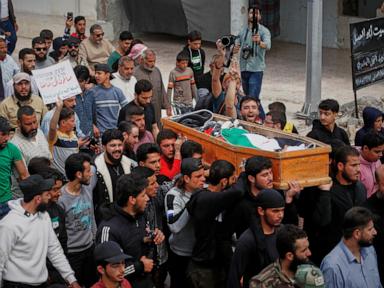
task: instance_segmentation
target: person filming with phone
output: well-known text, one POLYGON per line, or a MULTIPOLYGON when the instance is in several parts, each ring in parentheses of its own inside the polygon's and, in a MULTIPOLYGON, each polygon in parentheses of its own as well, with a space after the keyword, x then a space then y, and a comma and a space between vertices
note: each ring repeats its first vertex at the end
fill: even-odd
MULTIPOLYGON (((241 30, 238 36, 240 43, 240 66, 242 82, 242 86, 245 94, 255 98, 259 101, 263 75, 263 73, 266 67, 265 60, 265 52, 271 48, 271 35, 269 30, 260 23, 261 19, 261 12, 259 7, 257 4, 249 5, 248 14, 248 26, 241 30)), ((260 103, 259 109, 260 111, 260 116, 263 120, 265 117, 265 113, 260 103)))

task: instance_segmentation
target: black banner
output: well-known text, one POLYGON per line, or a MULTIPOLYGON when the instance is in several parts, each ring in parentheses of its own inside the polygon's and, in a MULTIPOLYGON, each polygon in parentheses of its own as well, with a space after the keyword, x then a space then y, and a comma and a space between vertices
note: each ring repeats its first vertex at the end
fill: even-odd
POLYGON ((361 22, 350 24, 351 51, 352 59, 352 67, 353 89, 356 90, 367 86, 379 81, 384 80, 384 18, 377 18, 361 22))

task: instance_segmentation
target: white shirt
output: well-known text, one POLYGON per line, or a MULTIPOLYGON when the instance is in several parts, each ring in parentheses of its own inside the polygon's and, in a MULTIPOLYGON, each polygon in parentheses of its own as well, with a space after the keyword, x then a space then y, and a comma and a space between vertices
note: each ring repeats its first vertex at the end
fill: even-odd
POLYGON ((27 166, 30 160, 35 157, 43 157, 51 159, 51 155, 48 143, 41 129, 38 129, 36 136, 32 139, 25 137, 17 128, 16 132, 10 141, 12 143, 17 147, 20 151, 27 166))
POLYGON ((20 72, 20 69, 18 65, 12 57, 8 55, 7 54, 5 58, 2 62, 1 60, 0 63, 2 71, 2 75, 3 87, 6 87, 7 83, 11 80, 12 80, 13 76, 19 72, 20 72))
POLYGON ((118 72, 115 73, 113 73, 114 79, 111 80, 111 84, 116 87, 122 89, 123 93, 128 101, 129 102, 133 101, 135 97, 134 94, 134 90, 136 82, 137 84, 137 79, 132 75, 130 79, 128 80, 124 79, 118 72))

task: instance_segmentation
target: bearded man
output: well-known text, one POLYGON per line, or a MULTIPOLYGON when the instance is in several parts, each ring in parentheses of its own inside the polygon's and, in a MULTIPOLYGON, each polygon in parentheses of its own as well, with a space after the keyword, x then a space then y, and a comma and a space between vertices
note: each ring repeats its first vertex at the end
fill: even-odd
POLYGON ((77 282, 73 271, 54 232, 49 215, 45 212, 50 198, 50 193, 55 182, 53 179, 45 179, 39 175, 33 175, 20 182, 20 187, 24 195, 22 199, 13 200, 9 202, 11 210, 7 216, 0 222, 0 228, 3 233, 0 233, 1 251, 2 256, 0 259, 0 279, 3 283, 3 287, 47 287, 48 271, 46 267, 46 259, 48 258, 61 275, 72 288, 81 288, 77 282))
MULTIPOLYGON (((48 144, 47 140, 39 126, 37 121, 37 117, 35 111, 32 107, 27 105, 28 106, 21 106, 17 112, 17 119, 18 127, 15 133, 10 142, 16 146, 19 150, 21 154, 23 162, 28 165, 31 159, 37 157, 43 157, 51 160, 51 155, 48 144)), ((12 177, 12 192, 13 198, 18 198, 23 196, 19 188, 18 183, 16 178, 19 176, 17 171, 14 169, 12 177)))
POLYGON ((250 281, 250 288, 269 287, 279 287, 294 288, 295 284, 293 280, 299 265, 310 263, 309 257, 311 256, 311 252, 309 248, 309 242, 305 231, 296 226, 291 224, 287 224, 280 229, 277 233, 276 240, 276 246, 279 256, 277 260, 266 267, 256 276, 250 281))
POLYGON ((31 90, 31 80, 30 75, 24 72, 21 72, 16 74, 13 78, 13 83, 14 93, 11 97, 7 97, 0 105, 0 116, 7 118, 10 123, 11 129, 15 129, 18 125, 17 118, 17 112, 19 108, 26 105, 30 106, 34 109, 37 118, 37 122, 40 123, 44 115, 48 111, 42 100, 42 98, 36 95, 32 95, 31 90))
POLYGON ((48 143, 43 133, 39 127, 35 110, 30 106, 21 106, 17 112, 17 121, 18 127, 13 137, 10 142, 14 144, 20 151, 22 155, 24 162, 28 165, 30 160, 35 157, 44 157, 50 159, 51 155, 49 148, 48 143))
POLYGON ((127 157, 123 155, 124 145, 123 146, 124 137, 121 131, 117 129, 107 129, 102 136, 102 143, 104 152, 99 155, 95 160, 95 164, 97 168, 97 175, 98 181, 93 195, 96 214, 96 221, 100 220, 99 208, 103 204, 113 203, 116 199, 116 184, 119 177, 125 174, 130 174, 133 162, 127 157))
POLYGON ((336 174, 331 184, 322 185, 318 187, 312 187, 304 189, 300 194, 299 205, 299 213, 304 219, 304 230, 307 232, 313 253, 311 260, 318 266, 322 260, 339 242, 343 231, 343 219, 346 212, 351 208, 357 206, 362 206, 366 199, 366 189, 359 179, 360 175, 360 156, 359 151, 350 146, 343 146, 336 150, 334 157, 335 172, 336 174))

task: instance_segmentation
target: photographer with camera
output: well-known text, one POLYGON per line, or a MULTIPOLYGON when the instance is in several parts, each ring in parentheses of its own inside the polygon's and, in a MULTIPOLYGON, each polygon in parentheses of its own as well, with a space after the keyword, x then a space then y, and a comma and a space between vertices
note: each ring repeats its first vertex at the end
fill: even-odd
MULTIPOLYGON (((271 48, 271 35, 269 30, 264 26, 259 23, 261 20, 261 12, 258 5, 254 4, 248 8, 248 27, 244 28, 239 34, 240 48, 240 66, 243 90, 246 95, 253 97, 259 100, 259 97, 261 89, 263 74, 266 66, 265 63, 265 52, 271 48)), ((260 117, 264 120, 265 114, 261 104, 259 107, 260 113, 260 117)))

